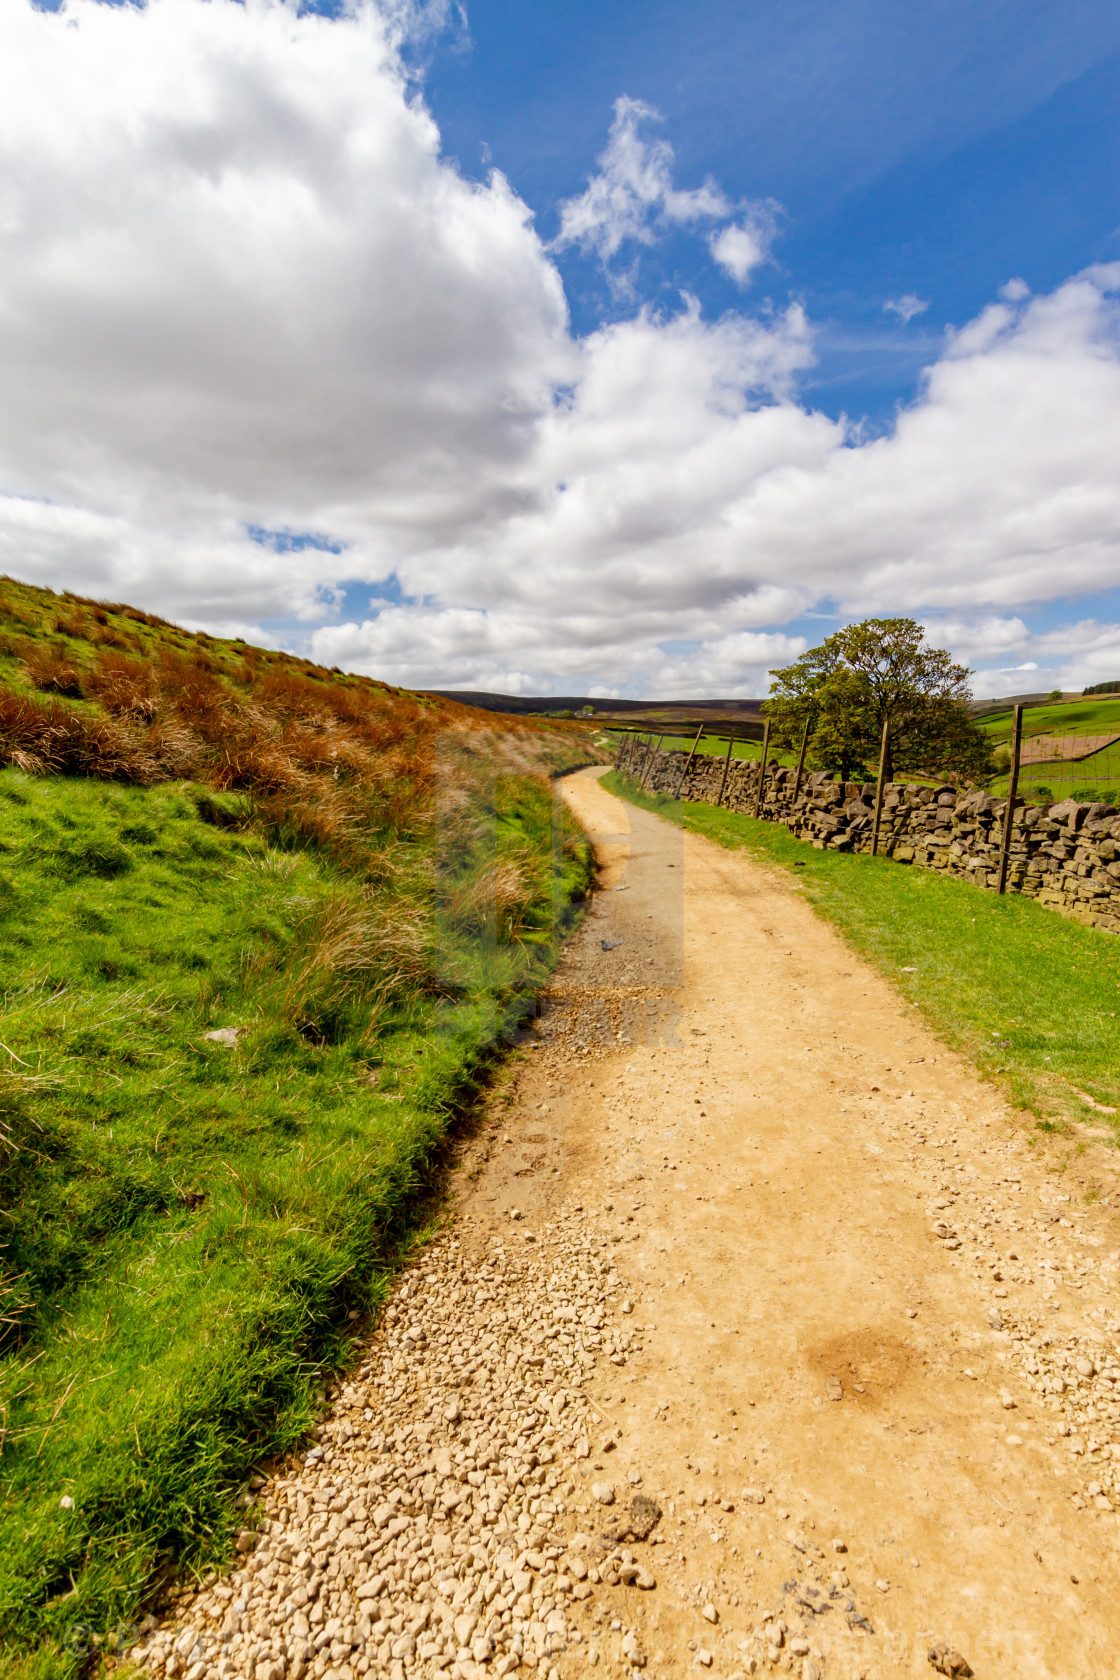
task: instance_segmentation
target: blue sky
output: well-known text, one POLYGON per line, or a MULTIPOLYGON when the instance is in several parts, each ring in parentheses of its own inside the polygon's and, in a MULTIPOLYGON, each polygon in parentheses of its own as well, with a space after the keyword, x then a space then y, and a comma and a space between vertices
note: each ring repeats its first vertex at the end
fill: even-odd
POLYGON ((132 599, 213 630, 281 642, 407 684, 538 692, 762 693, 770 669, 847 617, 913 615, 979 670, 978 689, 1007 691, 1120 677, 1120 493, 1113 442, 1120 424, 1120 10, 1099 0, 986 4, 654 3, 368 0, 300 8, 296 0, 149 0, 146 5, 17 0, 0 14, 1 169, 7 195, 0 253, 0 565, 39 581, 132 599))
MULTIPOLYGON (((944 326, 969 321, 1013 275, 1043 293, 1088 264, 1120 257, 1120 7, 1097 0, 1009 4, 791 3, 563 3, 518 4, 471 0, 468 25, 428 48, 424 89, 449 152, 468 176, 481 177, 496 164, 535 213, 546 238, 556 233, 558 204, 580 192, 601 151, 614 99, 623 92, 658 109, 684 186, 713 175, 731 198, 775 198, 784 209, 773 264, 759 271, 747 298, 712 265, 696 240, 684 234, 648 254, 641 267, 640 296, 672 307, 679 287, 695 292, 709 313, 800 297, 821 329, 821 364, 804 387, 823 408, 888 422, 897 402, 911 399, 920 368, 937 355, 944 326), (908 326, 884 313, 883 304, 910 293, 929 304, 908 326)), ((559 256, 577 331, 622 311, 594 264, 570 250, 559 256)))

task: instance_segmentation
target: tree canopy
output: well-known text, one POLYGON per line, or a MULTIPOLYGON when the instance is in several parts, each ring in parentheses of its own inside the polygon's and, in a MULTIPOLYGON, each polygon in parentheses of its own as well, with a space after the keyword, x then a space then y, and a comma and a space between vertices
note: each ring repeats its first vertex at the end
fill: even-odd
POLYGON ((846 780, 871 778, 877 771, 883 724, 889 723, 888 777, 901 772, 976 780, 992 771, 990 742, 968 713, 970 670, 954 661, 948 651, 928 646, 922 626, 910 618, 869 619, 840 629, 789 666, 772 672, 771 696, 764 704, 776 746, 797 748, 807 721, 810 725, 809 766, 838 773, 846 780))

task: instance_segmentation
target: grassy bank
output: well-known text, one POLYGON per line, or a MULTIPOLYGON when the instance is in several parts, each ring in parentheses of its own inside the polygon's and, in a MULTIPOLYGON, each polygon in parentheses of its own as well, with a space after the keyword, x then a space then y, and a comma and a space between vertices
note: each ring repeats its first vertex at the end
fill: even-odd
POLYGON ((699 803, 681 803, 637 793, 634 784, 612 771, 602 784, 629 801, 731 848, 743 847, 757 857, 795 873, 810 902, 925 1015, 934 1030, 1051 1130, 1077 1118, 1099 1125, 1109 1120, 1083 1098, 1111 1108, 1120 1106, 1120 940, 1068 920, 1018 894, 1000 898, 933 871, 909 868, 882 858, 816 850, 780 826, 699 803))
POLYGON ((16 615, 0 683, 0 1109, 0 1671, 19 1680, 67 1680, 82 1669, 94 1638, 109 1650, 174 1573, 228 1557, 246 1481, 266 1460, 296 1444, 320 1409, 322 1386, 373 1309, 446 1136, 554 961, 556 937, 577 913, 591 873, 587 844, 558 822, 546 772, 588 756, 581 735, 517 726, 239 645, 190 638, 170 625, 5 584, 0 603, 16 615))

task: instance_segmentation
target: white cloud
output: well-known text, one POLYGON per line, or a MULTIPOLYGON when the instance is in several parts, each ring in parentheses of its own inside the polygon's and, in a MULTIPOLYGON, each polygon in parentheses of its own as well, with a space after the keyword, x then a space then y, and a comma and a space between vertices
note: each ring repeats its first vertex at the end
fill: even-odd
POLYGON ((626 240, 652 245, 659 226, 726 219, 734 209, 711 179, 692 191, 677 189, 673 182, 674 153, 667 141, 646 139, 641 131, 644 124, 661 120, 658 112, 641 101, 622 96, 616 102, 607 147, 598 160, 600 171, 590 179, 584 193, 561 204, 561 228, 555 243, 559 249, 576 243, 594 251, 605 261, 614 256, 626 240))
POLYGON ((325 509, 363 521, 374 503, 406 526, 427 520, 470 521, 487 502, 568 362, 567 305, 525 209, 499 174, 475 187, 440 159, 436 126, 410 93, 379 12, 365 4, 337 23, 274 0, 156 0, 144 9, 73 0, 60 16, 9 3, 0 20, 0 179, 3 189, 3 274, 0 280, 0 443, 6 487, 140 519, 232 515, 265 506, 269 525, 322 524, 325 509))
MULTIPOLYGON (((1115 676, 1115 626, 1076 627, 1066 648, 1024 633, 1028 607, 1120 584, 1120 493, 1113 442, 1120 429, 1120 266, 1092 268, 1042 298, 1016 284, 952 338, 889 435, 872 439, 803 406, 798 382, 813 358, 812 329, 802 309, 707 321, 693 302, 671 316, 645 310, 580 340, 571 335, 561 280, 524 207, 501 177, 469 184, 441 156, 436 128, 402 70, 392 26, 371 3, 331 21, 274 0, 152 0, 145 10, 72 0, 61 15, 9 3, 0 21, 0 569, 220 627, 295 618, 314 630, 318 656, 431 686, 583 687, 759 692, 766 663, 793 658, 802 640, 778 628, 825 601, 844 613, 903 612, 953 618, 991 660, 1115 676), (404 598, 361 624, 338 624, 337 588, 357 579, 378 595, 395 572, 404 598), (338 549, 276 549, 250 540, 249 529, 321 533, 338 549)), ((733 213, 714 186, 678 193, 668 146, 641 138, 642 111, 623 106, 598 178, 566 216, 568 234, 607 254, 669 222, 705 229, 733 213)), ((713 242, 755 226, 742 208, 713 242)))
POLYGON ((904 325, 918 315, 925 312, 929 306, 928 300, 923 300, 913 293, 907 293, 897 299, 889 300, 883 304, 884 311, 895 314, 904 325))
POLYGON ((717 263, 726 270, 739 285, 744 285, 755 269, 767 260, 774 233, 773 215, 760 208, 741 223, 730 224, 709 237, 709 245, 713 256, 717 263))
POLYGON ((1002 618, 990 615, 974 619, 949 617, 926 621, 927 636, 931 641, 951 647, 960 658, 979 664, 974 690, 980 696, 1054 688, 1073 691, 1104 680, 1120 680, 1120 624, 1085 619, 1053 629, 1031 630, 1020 616, 1002 618))
POLYGON ((326 626, 312 633, 313 656, 322 663, 368 672, 403 686, 455 687, 517 694, 650 692, 670 698, 704 693, 729 696, 766 691, 768 668, 794 660, 808 645, 802 636, 744 631, 720 635, 678 649, 636 644, 628 634, 613 641, 581 641, 574 614, 566 621, 551 624, 518 610, 403 608, 393 606, 364 622, 326 626), (603 669, 613 672, 617 683, 607 690, 596 677, 603 669), (527 668, 510 663, 511 648, 528 655, 527 668))

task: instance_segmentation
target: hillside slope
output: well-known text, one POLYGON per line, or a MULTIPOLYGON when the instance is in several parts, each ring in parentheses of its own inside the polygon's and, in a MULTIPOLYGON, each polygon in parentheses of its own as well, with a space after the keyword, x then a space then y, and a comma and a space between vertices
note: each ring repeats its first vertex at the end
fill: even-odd
POLYGON ((243 645, 190 635, 138 611, 53 595, 5 580, 0 586, 0 1206, 0 1668, 21 1677, 77 1674, 93 1648, 114 1649, 176 1573, 228 1554, 247 1476, 298 1441, 316 1414, 323 1373, 345 1360, 354 1328, 372 1312, 446 1130, 554 962, 556 940, 587 886, 590 859, 578 832, 555 817, 548 773, 594 755, 581 732, 500 719, 243 645))

